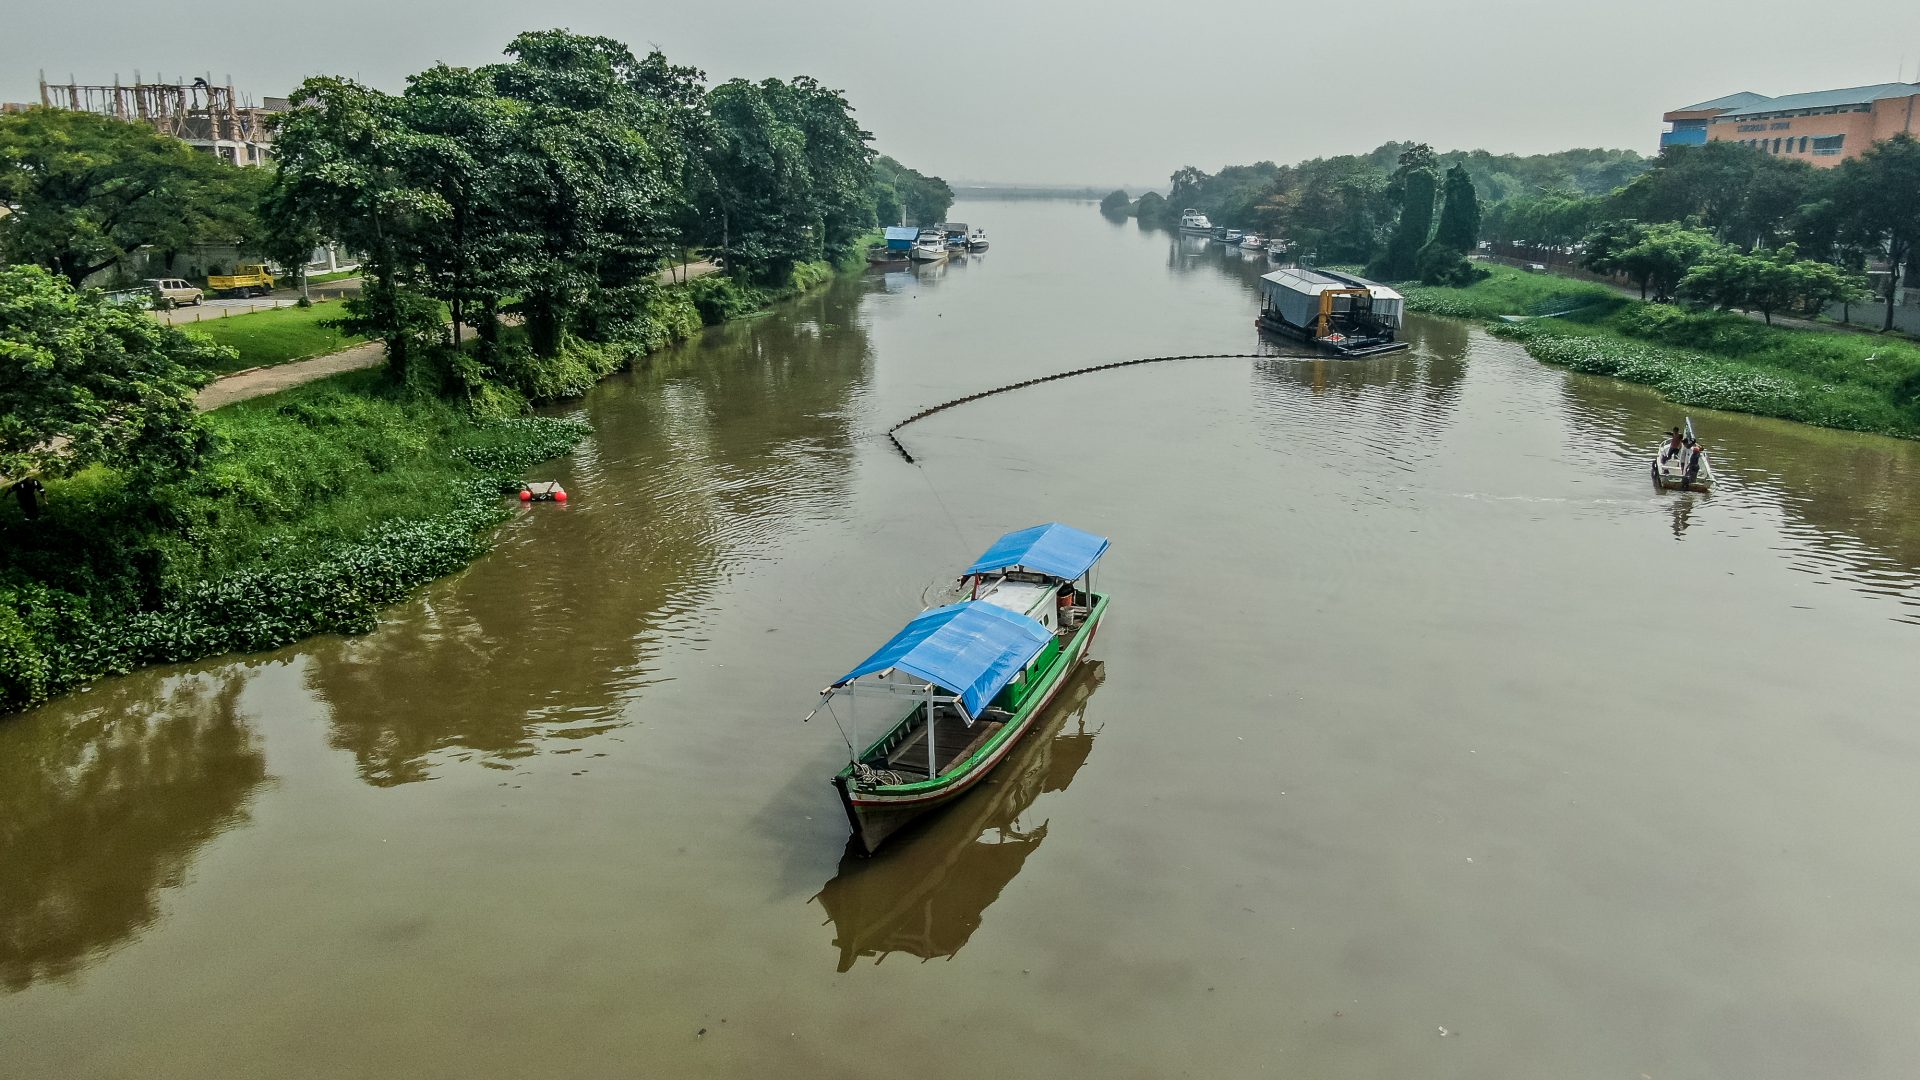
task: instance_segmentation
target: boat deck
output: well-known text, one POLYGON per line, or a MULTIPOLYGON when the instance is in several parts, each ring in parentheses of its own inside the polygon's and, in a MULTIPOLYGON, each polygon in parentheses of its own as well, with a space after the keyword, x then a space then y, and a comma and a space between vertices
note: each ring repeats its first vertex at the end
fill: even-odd
MULTIPOLYGON (((969 755, 1003 726, 1005 722, 997 720, 983 720, 970 727, 956 714, 944 713, 934 727, 936 769, 942 772, 969 755)), ((930 779, 927 769, 927 747, 928 729, 923 723, 886 755, 884 768, 918 780, 930 779)))

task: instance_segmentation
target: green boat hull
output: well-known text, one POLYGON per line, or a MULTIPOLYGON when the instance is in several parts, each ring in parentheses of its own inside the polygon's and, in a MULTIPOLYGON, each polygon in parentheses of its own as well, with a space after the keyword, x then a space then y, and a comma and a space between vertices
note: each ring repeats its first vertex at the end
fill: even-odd
MULTIPOLYGON (((871 855, 888 837, 915 819, 957 799, 987 775, 1009 753, 1066 684, 1068 674, 1086 658, 1110 599, 1106 594, 1093 593, 1094 604, 1083 622, 1057 651, 1051 663, 1027 683, 1010 719, 992 736, 931 779, 909 783, 868 785, 856 781, 851 763, 833 777, 858 846, 871 855)), ((910 714, 860 756, 863 762, 915 721, 917 714, 910 714)))

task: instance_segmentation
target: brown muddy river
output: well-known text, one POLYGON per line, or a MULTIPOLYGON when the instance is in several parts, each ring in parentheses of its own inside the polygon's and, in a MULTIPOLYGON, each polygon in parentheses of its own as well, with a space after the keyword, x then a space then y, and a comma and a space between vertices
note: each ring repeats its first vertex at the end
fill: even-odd
POLYGON ((1920 445, 1695 412, 1723 484, 1712 496, 1654 493, 1646 453, 1681 413, 1638 389, 1552 370, 1466 325, 1415 320, 1412 351, 1365 361, 1194 360, 1070 379, 975 403, 909 427, 910 467, 876 433, 922 406, 1017 379, 1134 356, 1254 350, 1256 260, 1103 219, 1086 203, 1006 202, 956 206, 995 246, 961 265, 849 279, 764 317, 720 329, 580 403, 598 433, 574 458, 547 468, 575 497, 521 512, 490 557, 394 610, 375 634, 117 679, 0 725, 0 1074, 13 1078, 402 1077, 1247 1077, 1896 1078, 1920 1066, 1920 445), (844 856, 847 825, 826 780, 846 751, 830 723, 801 724, 819 689, 869 652, 1000 532, 1055 518, 1114 537, 1100 580, 1116 599, 1095 654, 1040 732, 986 785, 867 864, 844 856))

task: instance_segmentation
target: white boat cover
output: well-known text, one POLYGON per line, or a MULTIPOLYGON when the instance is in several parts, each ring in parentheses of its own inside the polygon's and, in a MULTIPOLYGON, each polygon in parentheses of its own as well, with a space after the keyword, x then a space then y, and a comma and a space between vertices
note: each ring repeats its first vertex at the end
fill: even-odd
MULTIPOLYGON (((1390 287, 1355 276, 1328 271, 1303 268, 1282 268, 1262 276, 1262 289, 1270 305, 1279 311, 1287 321, 1297 326, 1308 326, 1318 316, 1320 294, 1334 289, 1366 288, 1371 295, 1373 313, 1393 329, 1400 329, 1403 319, 1404 297, 1390 287)), ((1350 302, 1345 298, 1335 297, 1335 310, 1344 311, 1350 302)))

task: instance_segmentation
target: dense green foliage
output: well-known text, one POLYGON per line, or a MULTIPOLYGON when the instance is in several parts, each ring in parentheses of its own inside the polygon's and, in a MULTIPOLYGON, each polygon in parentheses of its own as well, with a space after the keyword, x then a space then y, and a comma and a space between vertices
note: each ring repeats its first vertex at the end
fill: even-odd
POLYGON ((1819 206, 1806 215, 1811 225, 1830 218, 1835 224, 1834 246, 1843 252, 1877 249, 1886 252, 1892 272, 1887 278, 1884 330, 1893 328, 1892 300, 1904 273, 1911 275, 1920 261, 1920 141, 1904 132, 1873 147, 1858 158, 1843 162, 1834 175, 1829 212, 1823 215, 1819 206))
POLYGON ((0 116, 0 224, 0 261, 43 266, 77 285, 95 273, 115 267, 134 250, 148 245, 166 254, 168 266, 177 250, 198 243, 246 244, 257 239, 260 228, 254 209, 265 173, 227 166, 147 127, 89 113, 44 108, 0 116))
POLYGON ((1394 205, 1396 220, 1385 247, 1369 266, 1368 273, 1375 277, 1398 280, 1416 277, 1418 256, 1429 240, 1433 225, 1437 184, 1431 148, 1421 144, 1409 148, 1401 155, 1399 165, 1388 184, 1388 196, 1394 205))
POLYGON ((936 176, 926 176, 884 155, 874 159, 872 188, 876 225, 885 225, 904 222, 931 225, 944 219, 954 200, 954 193, 944 180, 936 176))
MULTIPOLYGON (((1711 256, 1722 269, 1748 279, 1766 275, 1759 263, 1741 264, 1735 255, 1780 251, 1789 244, 1809 259, 1839 268, 1838 275, 1803 266, 1792 272, 1802 283, 1787 290, 1798 297, 1851 295, 1851 278, 1870 262, 1884 260, 1886 296, 1890 298, 1920 251, 1920 141, 1901 133, 1828 171, 1728 141, 1669 148, 1649 171, 1615 191, 1603 194, 1551 191, 1515 200, 1489 213, 1485 231, 1491 239, 1568 252, 1581 245, 1587 266, 1627 274, 1659 295, 1672 294, 1696 263, 1711 256)), ((1696 294, 1763 296, 1780 292, 1774 287, 1707 288, 1703 280, 1696 294)), ((1892 328, 1892 304, 1887 305, 1884 328, 1892 328)), ((1758 301, 1735 305, 1766 310, 1758 301)))
MULTIPOLYGON (((1367 263, 1377 255, 1395 226, 1402 194, 1389 183, 1404 154, 1427 149, 1419 144, 1389 142, 1364 155, 1347 155, 1280 166, 1270 162, 1229 166, 1212 175, 1190 166, 1172 173, 1170 192, 1150 216, 1137 204, 1134 211, 1146 224, 1168 225, 1183 207, 1200 208, 1217 224, 1253 229, 1292 240, 1296 250, 1323 263, 1367 263)), ((1437 173, 1458 169, 1478 194, 1477 202, 1496 205, 1523 195, 1562 189, 1585 195, 1612 190, 1647 169, 1647 161, 1631 151, 1582 150, 1532 156, 1494 155, 1481 151, 1430 153, 1426 164, 1437 173)))
POLYGON ((1830 303, 1865 298, 1866 280, 1823 261, 1799 259, 1794 245, 1790 243, 1774 250, 1759 249, 1749 253, 1726 247, 1700 259, 1679 283, 1678 296, 1726 310, 1759 311, 1769 325, 1776 310, 1808 316, 1818 315, 1830 303))
POLYGON ((48 484, 46 515, 26 522, 8 502, 0 515, 0 708, 20 707, 107 673, 218 652, 270 648, 318 632, 361 632, 371 627, 375 610, 430 579, 456 569, 479 551, 482 532, 507 513, 499 485, 535 462, 563 453, 586 432, 577 422, 516 418, 477 426, 457 405, 403 392, 365 371, 223 409, 206 417, 214 448, 203 469, 157 486, 121 470, 97 468, 48 484))
POLYGON ((1115 219, 1128 217, 1132 211, 1132 203, 1130 198, 1124 190, 1116 189, 1102 198, 1100 205, 1100 211, 1107 216, 1115 219))
POLYGON ((736 283, 776 290, 785 288, 798 266, 842 260, 877 221, 943 215, 953 199, 946 184, 874 155, 844 96, 810 78, 729 81, 709 90, 697 69, 672 65, 657 51, 641 59, 617 41, 554 30, 521 34, 507 46, 508 61, 471 69, 440 65, 412 77, 403 93, 391 96, 339 78, 310 79, 293 96, 300 104, 281 118, 276 151, 279 169, 266 212, 284 246, 318 232, 366 253, 367 287, 349 306, 348 329, 385 340, 394 375, 415 385, 471 397, 498 387, 549 384, 542 365, 585 344, 628 353, 659 335, 649 323, 658 270, 691 248, 719 258, 736 283), (474 325, 481 339, 471 354, 455 347, 422 300, 443 302, 458 325, 474 325), (503 311, 522 314, 526 332, 511 349, 497 331, 503 311))
POLYGON ((180 324, 187 333, 201 335, 233 351, 231 357, 216 361, 214 371, 226 371, 278 364, 335 352, 365 339, 331 324, 344 313, 341 302, 331 301, 304 307, 286 307, 180 324))
POLYGON ((1610 287, 1498 267, 1488 280, 1461 289, 1416 287, 1406 291, 1409 310, 1466 318, 1492 318, 1502 315, 1561 315, 1516 323, 1492 322, 1492 331, 1520 342, 1538 359, 1577 370, 1649 384, 1679 403, 1778 417, 1831 427, 1920 438, 1920 347, 1865 334, 1772 327, 1745 316, 1632 301, 1610 287))
POLYGON ((143 312, 109 304, 96 292, 77 290, 65 280, 35 266, 0 267, 0 478, 60 477, 98 463, 133 470, 149 477, 164 477, 192 467, 203 449, 204 436, 193 412, 195 394, 208 369, 227 361, 227 350, 157 323, 143 312))

